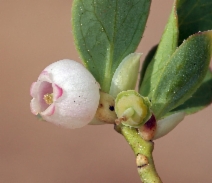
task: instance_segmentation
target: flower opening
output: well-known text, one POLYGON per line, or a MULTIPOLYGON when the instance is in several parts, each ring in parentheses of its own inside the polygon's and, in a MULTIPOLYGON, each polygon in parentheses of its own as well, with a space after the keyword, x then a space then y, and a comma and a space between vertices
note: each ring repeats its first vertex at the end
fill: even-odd
POLYGON ((32 113, 36 115, 41 115, 44 120, 60 125, 70 128, 78 128, 83 126, 89 123, 93 118, 96 112, 99 102, 100 95, 99 92, 99 85, 89 71, 85 68, 80 63, 70 60, 66 59, 54 63, 45 68, 41 73, 38 78, 37 82, 34 82, 31 86, 30 93, 33 98, 31 101, 30 105, 32 113))

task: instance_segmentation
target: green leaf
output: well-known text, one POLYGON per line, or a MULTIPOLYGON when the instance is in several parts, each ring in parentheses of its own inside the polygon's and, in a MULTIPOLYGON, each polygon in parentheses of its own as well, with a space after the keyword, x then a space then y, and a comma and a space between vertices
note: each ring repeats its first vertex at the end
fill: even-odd
POLYGON ((161 77, 162 72, 161 72, 166 65, 169 59, 176 49, 178 41, 178 26, 175 8, 174 6, 170 16, 159 45, 156 53, 153 59, 148 66, 147 71, 146 69, 145 75, 140 87, 140 94, 144 96, 148 96, 150 99, 153 94, 154 94, 155 88, 155 87, 159 81, 160 75, 161 77))
POLYGON ((210 104, 212 103, 212 73, 209 69, 203 81, 200 86, 194 94, 183 104, 172 110, 168 115, 170 115, 170 114, 182 111, 186 113, 187 114, 191 114, 199 111, 206 107, 210 104))
POLYGON ((179 44, 180 44, 191 35, 200 31, 204 31, 211 30, 212 28, 212 1, 210 0, 177 0, 177 12, 179 20, 179 33, 180 31, 179 38, 179 44))
POLYGON ((90 71, 101 85, 101 89, 105 92, 109 92, 111 82, 114 72, 124 58, 135 51, 141 39, 145 26, 149 12, 150 4, 150 0, 101 0, 74 0, 72 12, 72 22, 74 39, 76 47, 84 64, 90 71))
POLYGON ((152 102, 152 109, 157 119, 159 119, 165 115, 169 111, 183 103, 189 98, 190 98, 200 85, 204 78, 208 69, 212 53, 212 31, 208 31, 206 32, 198 33, 189 37, 186 41, 184 41, 181 45, 175 52, 166 64, 163 69, 160 70, 160 74, 157 82, 154 89, 154 94, 150 98, 152 102))

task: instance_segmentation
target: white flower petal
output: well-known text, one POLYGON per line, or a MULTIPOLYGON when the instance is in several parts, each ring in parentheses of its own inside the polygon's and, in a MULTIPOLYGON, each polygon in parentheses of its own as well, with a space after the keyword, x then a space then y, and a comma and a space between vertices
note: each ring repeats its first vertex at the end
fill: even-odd
POLYGON ((33 82, 30 88, 30 94, 32 97, 36 97, 36 95, 38 91, 38 89, 37 85, 38 87, 37 82, 33 82))
POLYGON ((31 111, 34 115, 37 115, 38 114, 40 110, 40 106, 39 103, 36 98, 33 98, 30 103, 30 107, 31 111))
POLYGON ((62 88, 58 86, 58 85, 53 83, 52 86, 53 90, 53 94, 54 100, 55 101, 60 97, 62 96, 63 92, 62 88))
POLYGON ((53 104, 51 104, 46 110, 40 113, 42 117, 43 115, 43 117, 46 116, 52 116, 54 114, 55 110, 55 105, 53 104))

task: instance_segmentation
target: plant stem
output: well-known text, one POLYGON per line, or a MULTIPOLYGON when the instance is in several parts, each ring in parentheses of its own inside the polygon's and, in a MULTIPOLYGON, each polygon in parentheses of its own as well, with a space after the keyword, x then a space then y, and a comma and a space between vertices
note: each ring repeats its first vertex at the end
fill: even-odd
POLYGON ((153 160, 152 153, 154 147, 154 143, 151 141, 146 141, 143 139, 135 128, 128 127, 123 125, 120 125, 121 134, 122 134, 130 145, 136 156, 136 160, 137 168, 140 178, 143 183, 162 183, 162 182, 159 176, 156 171, 153 160))

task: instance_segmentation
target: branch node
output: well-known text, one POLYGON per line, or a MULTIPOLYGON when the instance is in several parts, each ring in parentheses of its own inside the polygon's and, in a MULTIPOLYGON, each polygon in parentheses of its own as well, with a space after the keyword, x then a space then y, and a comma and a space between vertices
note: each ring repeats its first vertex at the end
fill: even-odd
POLYGON ((149 164, 148 159, 147 157, 141 154, 138 154, 136 158, 136 162, 137 168, 141 169, 142 168, 148 165, 149 164))

